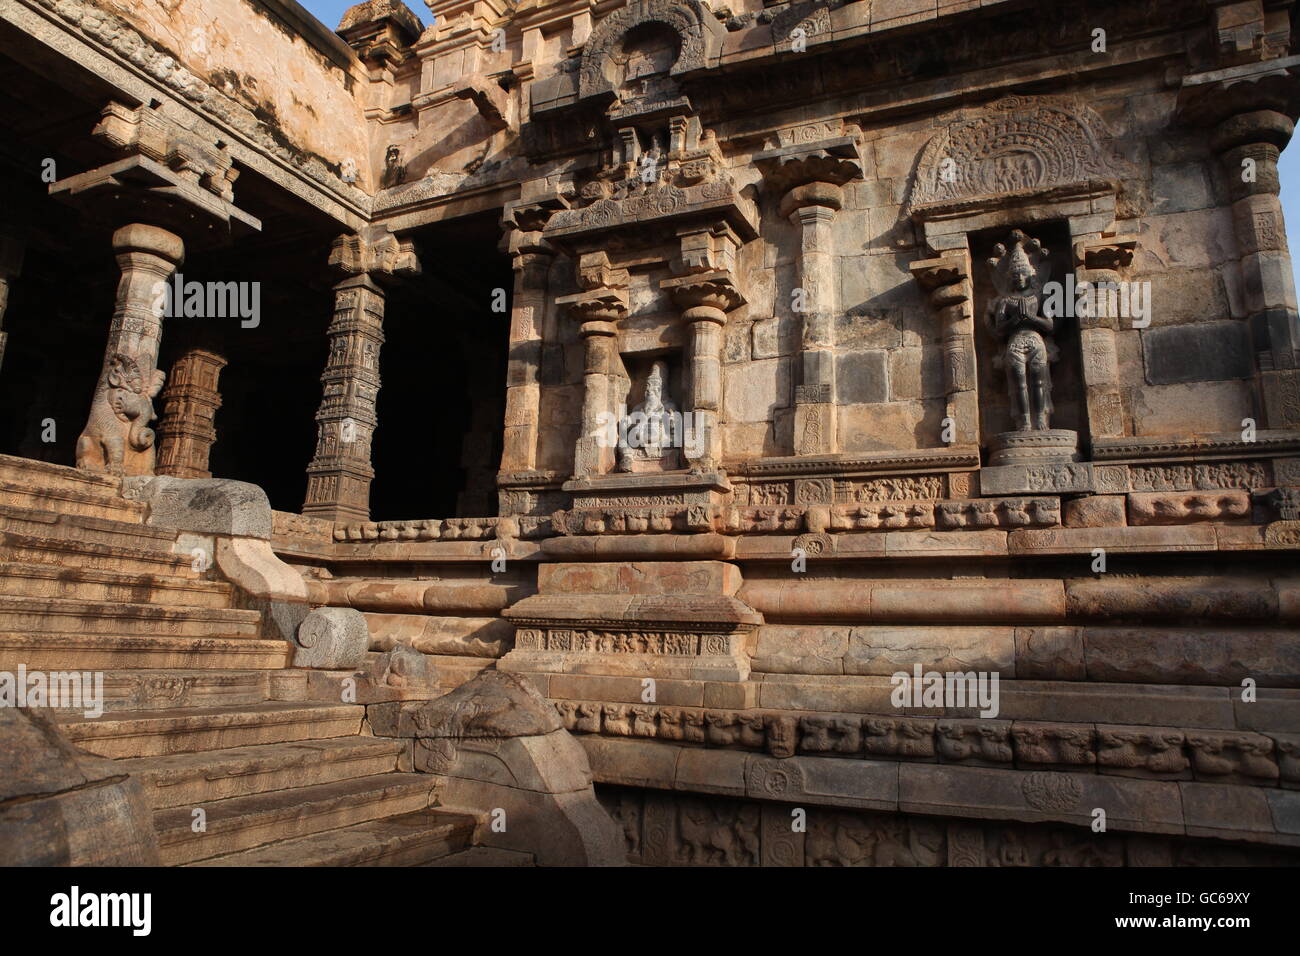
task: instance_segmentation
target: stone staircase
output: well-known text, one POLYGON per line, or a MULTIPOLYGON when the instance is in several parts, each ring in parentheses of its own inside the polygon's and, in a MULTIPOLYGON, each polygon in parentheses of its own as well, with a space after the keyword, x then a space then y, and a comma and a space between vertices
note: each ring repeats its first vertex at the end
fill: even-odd
POLYGON ((144 506, 120 497, 118 479, 0 455, 0 671, 102 671, 104 714, 90 717, 74 706, 53 711, 62 731, 77 748, 121 763, 123 772, 138 778, 151 805, 164 865, 499 865, 531 862, 521 855, 472 846, 478 817, 434 807, 433 777, 397 770, 403 741, 370 736, 360 704, 275 700, 291 678, 289 645, 262 637, 260 612, 238 608, 233 586, 195 569, 189 553, 177 553, 178 533, 146 526, 144 506))

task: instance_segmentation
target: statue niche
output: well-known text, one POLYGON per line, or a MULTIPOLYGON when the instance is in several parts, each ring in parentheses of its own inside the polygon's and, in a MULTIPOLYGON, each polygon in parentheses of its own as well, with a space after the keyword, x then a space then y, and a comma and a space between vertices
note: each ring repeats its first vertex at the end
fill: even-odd
POLYGON ((681 467, 680 450, 683 446, 683 419, 679 408, 669 395, 669 370, 667 362, 657 359, 651 365, 645 380, 643 400, 620 422, 617 452, 617 470, 621 472, 636 472, 656 470, 671 470, 681 467))
POLYGON ((1055 319, 1042 314, 1041 304, 1044 285, 1050 277, 1048 254, 1038 241, 1016 229, 1009 238, 1010 247, 1000 243, 994 248, 995 256, 988 261, 997 295, 990 304, 986 316, 987 325, 994 338, 1006 344, 1000 359, 1005 368, 1013 419, 1017 431, 1049 430, 1052 408, 1050 364, 1058 360, 1060 353, 1050 337, 1055 330, 1055 319))

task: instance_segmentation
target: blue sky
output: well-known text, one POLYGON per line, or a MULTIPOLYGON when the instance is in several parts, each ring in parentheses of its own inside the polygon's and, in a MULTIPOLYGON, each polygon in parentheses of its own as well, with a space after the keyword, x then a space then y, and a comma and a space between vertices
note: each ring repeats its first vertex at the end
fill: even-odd
MULTIPOLYGON (((1280 174, 1282 186, 1282 203, 1286 222, 1293 228, 1300 228, 1300 183, 1300 142, 1283 153, 1280 165, 1280 174)), ((337 27, 343 13, 358 0, 300 0, 305 8, 331 29, 337 27)), ((427 26, 432 18, 426 5, 418 0, 408 0, 407 4, 427 26)), ((1300 237, 1300 232, 1295 234, 1300 237)))

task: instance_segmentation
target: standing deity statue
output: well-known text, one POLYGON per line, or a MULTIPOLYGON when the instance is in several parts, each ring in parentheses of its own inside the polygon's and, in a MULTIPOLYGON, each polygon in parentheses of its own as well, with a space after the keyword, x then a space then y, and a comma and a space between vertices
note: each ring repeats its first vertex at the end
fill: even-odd
POLYGON ((674 449, 681 446, 683 421, 676 404, 666 395, 668 372, 667 363, 657 360, 652 366, 646 381, 644 399, 628 416, 620 430, 618 449, 618 471, 631 472, 636 461, 659 461, 673 454, 674 449))
POLYGON ((988 328, 995 338, 1006 343, 1002 357, 1007 377, 1012 415, 1017 431, 1038 431, 1049 429, 1052 410, 1050 363, 1058 359, 1059 351, 1049 337, 1054 331, 1054 319, 1041 314, 1040 307, 1044 285, 1050 275, 1048 252, 1038 242, 1017 229, 1009 237, 1010 248, 1001 243, 994 248, 995 256, 988 261, 997 295, 990 305, 986 317, 988 328))

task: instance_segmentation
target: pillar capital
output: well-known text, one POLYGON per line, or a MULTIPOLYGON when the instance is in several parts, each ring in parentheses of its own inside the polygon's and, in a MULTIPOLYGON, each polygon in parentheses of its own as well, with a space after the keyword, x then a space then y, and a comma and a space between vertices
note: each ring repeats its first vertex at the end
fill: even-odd
POLYGON ((349 277, 368 275, 379 279, 415 275, 422 271, 413 241, 385 232, 374 236, 358 234, 344 234, 335 239, 330 250, 328 263, 336 272, 349 277))

